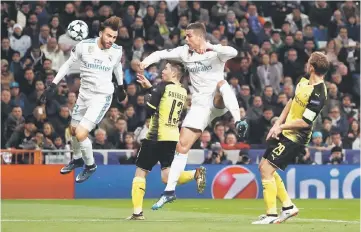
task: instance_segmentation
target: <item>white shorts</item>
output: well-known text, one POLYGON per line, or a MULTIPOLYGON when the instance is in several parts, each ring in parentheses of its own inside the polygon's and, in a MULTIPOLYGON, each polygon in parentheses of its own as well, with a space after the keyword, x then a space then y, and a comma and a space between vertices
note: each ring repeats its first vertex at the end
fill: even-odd
POLYGON ((196 129, 203 131, 214 119, 223 115, 228 111, 226 108, 220 109, 215 107, 213 103, 214 98, 215 94, 211 95, 205 96, 198 96, 197 99, 192 99, 192 103, 191 107, 184 120, 182 124, 182 127, 186 127, 196 129))
POLYGON ((111 104, 112 100, 112 94, 105 94, 95 93, 89 90, 85 89, 80 89, 79 95, 75 105, 72 112, 72 118, 71 125, 75 127, 79 124, 86 128, 89 132, 94 129, 97 124, 102 120, 105 114, 108 110, 111 104))

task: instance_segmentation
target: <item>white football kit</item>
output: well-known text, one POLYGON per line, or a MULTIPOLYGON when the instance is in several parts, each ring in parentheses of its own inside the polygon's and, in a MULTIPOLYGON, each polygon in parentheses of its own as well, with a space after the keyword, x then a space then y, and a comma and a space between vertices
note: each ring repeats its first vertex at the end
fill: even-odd
POLYGON ((176 48, 154 52, 142 61, 147 66, 151 64, 156 63, 163 59, 175 60, 183 63, 189 73, 192 86, 194 90, 191 107, 181 127, 186 127, 203 130, 217 117, 221 116, 228 111, 226 108, 222 109, 216 108, 213 103, 214 97, 216 93, 216 88, 219 81, 224 80, 224 68, 226 61, 236 56, 238 51, 230 46, 212 45, 212 49, 203 54, 199 54, 190 50, 187 44, 176 48))
POLYGON ((100 122, 111 105, 114 88, 112 81, 112 73, 114 72, 119 86, 123 84, 123 74, 121 62, 122 52, 122 47, 114 44, 110 49, 100 49, 97 42, 99 38, 81 41, 73 48, 69 59, 63 64, 53 82, 56 84, 67 74, 72 64, 80 60, 80 71, 81 83, 78 98, 72 112, 72 120, 71 125, 75 126, 78 124, 82 125, 90 131, 100 122))

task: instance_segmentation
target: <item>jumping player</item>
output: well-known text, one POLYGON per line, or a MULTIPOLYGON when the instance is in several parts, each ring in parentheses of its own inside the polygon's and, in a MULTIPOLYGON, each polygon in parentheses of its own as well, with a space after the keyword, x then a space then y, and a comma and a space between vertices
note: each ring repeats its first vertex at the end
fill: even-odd
POLYGON ((76 182, 80 183, 85 181, 95 172, 97 167, 94 160, 91 141, 88 137, 89 132, 100 122, 111 105, 114 88, 112 81, 112 73, 114 72, 118 85, 118 100, 122 101, 127 97, 123 87, 123 74, 120 60, 122 56, 122 47, 114 44, 118 34, 118 29, 120 25, 120 18, 113 16, 106 20, 102 25, 99 38, 84 40, 77 44, 72 50, 70 58, 62 65, 52 83, 41 97, 41 101, 45 101, 53 96, 57 85, 60 81, 68 72, 72 64, 79 60, 81 61, 80 73, 81 79, 81 84, 78 98, 73 110, 71 124, 72 141, 71 141, 74 153, 73 160, 67 165, 61 169, 60 174, 67 174, 76 168, 81 167, 85 164, 85 168, 82 171, 76 178, 76 182))
POLYGON ((239 106, 235 95, 230 86, 224 79, 224 68, 226 61, 236 56, 238 51, 230 46, 212 45, 205 40, 206 32, 204 25, 201 23, 191 23, 186 30, 186 41, 187 45, 181 46, 174 49, 168 50, 157 51, 151 54, 140 63, 140 68, 143 69, 154 63, 158 62, 163 59, 171 59, 182 62, 189 72, 191 81, 194 91, 192 98, 192 105, 183 123, 176 149, 174 160, 171 166, 167 185, 163 195, 159 200, 152 208, 157 209, 161 207, 166 203, 176 199, 175 192, 175 188, 180 175, 187 163, 187 155, 191 147, 200 136, 202 132, 212 120, 230 111, 236 123, 236 128, 239 134, 243 134, 247 127, 247 122, 240 119, 239 106))
POLYGON ((297 85, 294 97, 287 104, 283 110, 279 118, 269 132, 266 138, 270 143, 259 165, 262 180, 264 200, 266 205, 267 214, 260 217, 259 219, 251 224, 268 224, 281 223, 298 214, 299 210, 292 202, 276 169, 285 170, 288 164, 293 163, 296 157, 305 150, 305 145, 308 144, 311 137, 313 124, 323 107, 327 98, 327 89, 324 81, 324 77, 329 68, 329 63, 326 56, 322 53, 318 52, 313 52, 310 57, 307 64, 307 73, 311 76, 308 78, 303 77, 297 85), (276 205, 277 197, 282 203, 282 208, 281 215, 278 217, 276 205))
MULTIPOLYGON (((151 96, 146 106, 147 113, 147 117, 151 117, 149 128, 146 138, 143 140, 136 162, 136 171, 132 186, 132 199, 134 211, 132 215, 126 219, 130 220, 144 220, 142 205, 146 187, 146 176, 159 161, 161 166, 161 179, 166 184, 168 179, 169 169, 173 160, 177 142, 179 139, 179 130, 178 125, 180 116, 187 97, 187 91, 180 85, 180 80, 184 72, 184 68, 182 64, 177 62, 170 62, 166 64, 165 68, 162 72, 162 82, 152 89, 151 83, 142 75, 138 74, 138 81, 144 89, 151 90, 151 96)), ((201 167, 194 170, 181 172, 178 184, 188 183, 194 179, 197 181, 197 189, 200 194, 204 191, 205 183, 205 168, 201 167)))

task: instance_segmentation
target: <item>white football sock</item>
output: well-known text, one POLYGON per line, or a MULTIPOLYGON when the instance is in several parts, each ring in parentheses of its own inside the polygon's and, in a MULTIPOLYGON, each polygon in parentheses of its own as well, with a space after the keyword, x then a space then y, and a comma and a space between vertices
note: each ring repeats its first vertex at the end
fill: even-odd
POLYGON ((73 150, 73 159, 78 159, 82 158, 82 153, 80 149, 80 145, 79 142, 75 136, 72 136, 71 139, 71 143, 73 150))
POLYGON ((222 85, 220 89, 220 92, 223 98, 223 100, 225 107, 229 110, 233 117, 235 121, 235 122, 240 121, 240 114, 238 102, 236 96, 228 83, 226 83, 222 85))
POLYGON ((94 164, 94 160, 92 148, 92 144, 89 138, 87 137, 84 141, 80 142, 79 142, 82 155, 83 159, 85 163, 85 164, 89 166, 94 164))
POLYGON ((167 185, 165 189, 165 191, 174 191, 181 173, 184 170, 187 163, 188 154, 181 154, 177 152, 175 153, 174 159, 171 165, 171 167, 169 173, 167 185))

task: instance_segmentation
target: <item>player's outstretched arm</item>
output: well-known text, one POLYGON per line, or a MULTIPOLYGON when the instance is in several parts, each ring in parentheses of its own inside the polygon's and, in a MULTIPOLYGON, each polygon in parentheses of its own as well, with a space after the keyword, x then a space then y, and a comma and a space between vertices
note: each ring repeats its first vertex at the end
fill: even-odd
POLYGON ((150 65, 154 63, 156 63, 164 59, 168 59, 178 61, 182 61, 181 56, 181 55, 185 48, 186 50, 185 46, 181 46, 174 49, 170 49, 158 51, 153 52, 140 63, 140 67, 143 69, 147 68, 150 65))
MULTIPOLYGON (((126 96, 126 92, 124 88, 123 81, 123 73, 122 66, 121 62, 122 52, 120 52, 119 58, 114 67, 113 72, 116 78, 118 85, 118 86, 116 89, 117 97, 119 102, 121 102, 125 100, 126 96)), ((121 49, 120 49, 121 51, 123 50, 121 49)))
POLYGON ((56 87, 57 85, 64 77, 69 71, 72 64, 79 60, 81 56, 81 42, 80 42, 72 49, 71 54, 69 58, 60 68, 52 83, 46 89, 39 99, 40 103, 45 104, 47 99, 49 99, 54 96, 56 87))
POLYGON ((216 52, 217 52, 219 59, 224 62, 237 56, 238 52, 236 49, 230 46, 224 46, 220 44, 214 45, 208 42, 207 41, 207 46, 206 44, 207 49, 210 49, 216 52))

